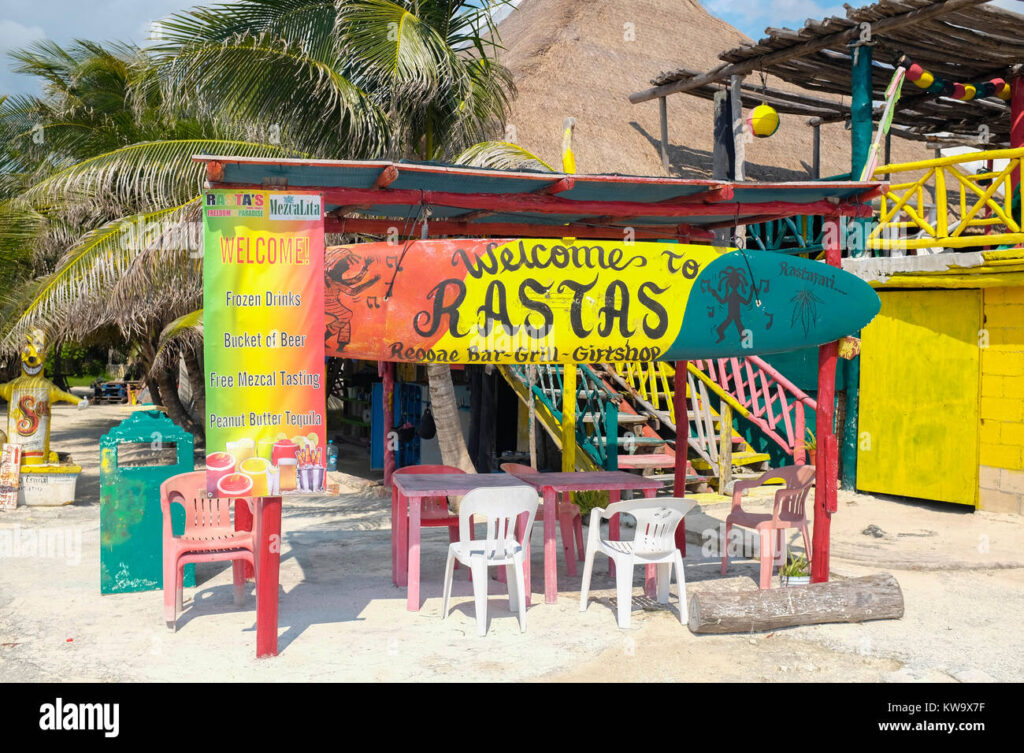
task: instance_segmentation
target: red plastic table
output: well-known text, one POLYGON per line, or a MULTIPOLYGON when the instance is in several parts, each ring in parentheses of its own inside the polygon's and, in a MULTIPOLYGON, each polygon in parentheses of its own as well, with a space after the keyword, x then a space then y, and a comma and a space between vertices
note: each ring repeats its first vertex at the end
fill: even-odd
MULTIPOLYGON (((662 482, 622 471, 523 473, 514 475, 520 480, 533 486, 543 494, 545 509, 553 512, 556 508, 558 495, 564 492, 579 491, 609 491, 611 503, 619 501, 621 492, 628 490, 642 490, 646 498, 654 497, 663 486, 662 482)), ((545 603, 555 603, 557 599, 556 519, 555 514, 545 514, 544 526, 545 603)), ((611 539, 618 539, 620 531, 618 514, 609 519, 609 534, 611 539)), ((654 566, 648 566, 645 580, 646 592, 653 593, 655 577, 654 566)), ((609 572, 614 573, 614 564, 609 559, 609 572)))
MULTIPOLYGON (((525 485, 509 474, 409 474, 392 476, 392 550, 393 582, 399 586, 408 586, 407 610, 418 611, 420 606, 419 586, 420 576, 420 547, 422 500, 426 498, 464 495, 474 489, 525 485)), ((529 599, 530 569, 528 541, 526 544, 525 580, 529 599)))

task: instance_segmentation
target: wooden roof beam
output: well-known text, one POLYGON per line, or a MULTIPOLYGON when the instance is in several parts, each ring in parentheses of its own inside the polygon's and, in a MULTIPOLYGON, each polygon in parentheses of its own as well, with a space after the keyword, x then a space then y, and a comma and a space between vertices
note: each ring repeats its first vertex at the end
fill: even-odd
POLYGON ((391 164, 383 168, 373 184, 373 189, 385 189, 397 180, 399 176, 399 171, 395 165, 391 164))
MULTIPOLYGON (((695 78, 651 88, 631 94, 628 99, 634 105, 671 94, 686 92, 706 84, 728 80, 732 75, 745 75, 754 71, 764 69, 773 64, 822 51, 828 48, 842 45, 859 34, 859 26, 855 24, 851 28, 787 47, 771 53, 754 57, 740 63, 723 64, 695 78)), ((952 11, 983 4, 989 0, 939 0, 931 5, 872 22, 872 33, 875 38, 885 32, 936 18, 952 11)))
MULTIPOLYGON (((509 223, 471 223, 454 220, 432 220, 427 227, 431 236, 518 237, 578 238, 583 239, 620 240, 623 228, 591 226, 580 223, 565 225, 556 225, 509 223)), ((376 235, 387 235, 393 228, 402 227, 404 221, 400 219, 358 218, 331 218, 325 222, 325 232, 376 235)), ((642 240, 675 239, 709 241, 715 237, 709 230, 685 224, 675 226, 653 227, 638 226, 634 228, 635 238, 642 240)))
POLYGON ((760 214, 765 211, 789 212, 797 214, 836 213, 836 205, 824 200, 805 204, 779 201, 751 202, 744 204, 685 203, 612 201, 578 201, 534 194, 470 194, 447 192, 412 190, 394 190, 376 191, 363 189, 329 188, 324 191, 324 202, 346 206, 377 205, 438 206, 499 212, 530 212, 587 216, 591 215, 623 217, 645 216, 671 218, 718 216, 724 212, 731 214, 760 214))
MULTIPOLYGON (((550 195, 554 195, 571 190, 575 184, 575 178, 571 176, 563 176, 563 177, 539 188, 532 192, 533 194, 550 195)), ((493 215, 497 212, 490 210, 478 210, 458 216, 454 219, 458 221, 471 221, 493 215)))

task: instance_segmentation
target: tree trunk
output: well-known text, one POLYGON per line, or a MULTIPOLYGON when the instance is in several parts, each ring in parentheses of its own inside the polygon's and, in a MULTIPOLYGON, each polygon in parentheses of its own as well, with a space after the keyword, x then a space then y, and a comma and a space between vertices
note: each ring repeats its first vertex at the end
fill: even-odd
POLYGON ((152 376, 147 373, 144 380, 150 393, 150 397, 152 402, 155 407, 163 407, 164 405, 157 380, 152 376))
POLYGON ((456 467, 468 473, 476 472, 468 452, 461 428, 459 413, 449 366, 441 364, 430 364, 427 368, 431 406, 437 431, 437 436, 443 464, 456 467))
POLYGON ((194 409, 196 421, 201 427, 203 435, 205 435, 205 422, 206 418, 204 370, 200 362, 198 353, 194 347, 189 346, 183 349, 183 357, 194 402, 194 409))
POLYGON ((177 374, 177 368, 168 368, 161 366, 156 368, 154 375, 159 386, 167 416, 175 423, 199 438, 202 438, 201 427, 197 426, 187 412, 179 397, 176 380, 177 374))
POLYGON ((140 344, 140 351, 142 372, 143 378, 149 389, 152 402, 155 407, 164 407, 164 401, 161 393, 160 386, 155 374, 151 373, 156 350, 153 343, 154 339, 150 337, 143 340, 140 344))
POLYGON ((53 373, 50 378, 53 383, 60 389, 66 392, 70 391, 65 373, 62 355, 63 342, 58 342, 54 344, 53 373))
POLYGON ((826 623, 843 623, 903 618, 904 602, 899 584, 891 574, 881 573, 875 575, 829 582, 752 591, 732 592, 701 591, 692 597, 689 604, 689 627, 692 633, 745 633, 774 630, 782 627, 826 623))

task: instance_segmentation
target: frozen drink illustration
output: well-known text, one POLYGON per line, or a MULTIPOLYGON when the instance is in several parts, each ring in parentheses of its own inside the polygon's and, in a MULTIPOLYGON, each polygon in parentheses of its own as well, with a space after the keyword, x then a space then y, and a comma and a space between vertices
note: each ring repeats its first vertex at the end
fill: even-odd
POLYGON ((272 450, 275 443, 275 439, 259 439, 257 443, 257 456, 272 462, 272 450))
POLYGON ((238 466, 238 470, 250 478, 252 482, 252 492, 253 496, 261 497, 269 496, 269 485, 268 472, 271 466, 269 461, 260 457, 253 457, 241 462, 238 466))
POLYGON ((226 444, 226 450, 235 457, 236 462, 240 464, 247 459, 255 456, 255 440, 245 437, 234 441, 228 441, 226 444))
POLYGON ((217 487, 218 496, 228 498, 252 496, 253 490, 253 483, 250 477, 241 473, 230 473, 219 480, 217 487))
POLYGON ((282 459, 287 458, 294 459, 298 453, 299 447, 297 444, 285 438, 280 438, 273 446, 271 461, 275 465, 280 465, 282 459))
POLYGON ((227 475, 235 472, 236 466, 235 458, 229 453, 225 452, 216 452, 207 456, 207 492, 209 496, 217 496, 217 486, 220 480, 227 475))

